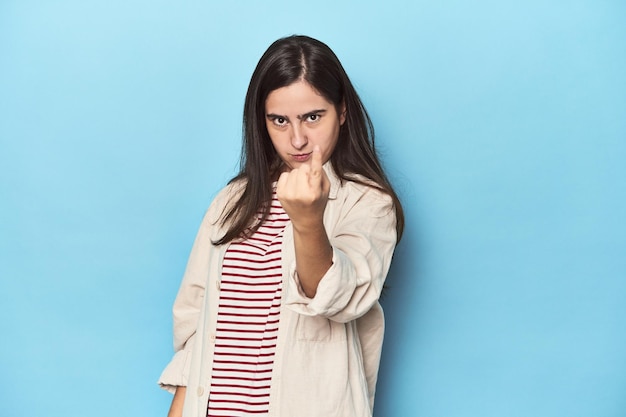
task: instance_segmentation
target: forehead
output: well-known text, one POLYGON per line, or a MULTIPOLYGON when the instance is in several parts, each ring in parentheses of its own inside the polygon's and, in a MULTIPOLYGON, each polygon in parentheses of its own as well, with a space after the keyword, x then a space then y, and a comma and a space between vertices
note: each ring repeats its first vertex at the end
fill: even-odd
POLYGON ((328 109, 334 105, 320 94, 311 86, 307 83, 303 81, 299 81, 286 86, 272 91, 268 96, 265 103, 265 109, 267 113, 286 114, 299 114, 318 109, 328 109))

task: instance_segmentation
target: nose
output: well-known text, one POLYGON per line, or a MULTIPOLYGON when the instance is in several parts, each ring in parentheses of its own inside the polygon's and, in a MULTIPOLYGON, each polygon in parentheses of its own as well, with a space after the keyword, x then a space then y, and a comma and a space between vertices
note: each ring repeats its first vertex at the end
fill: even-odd
POLYGON ((298 150, 303 149, 307 145, 308 141, 306 134, 303 130, 301 126, 294 124, 292 128, 291 137, 291 143, 294 148, 298 150))

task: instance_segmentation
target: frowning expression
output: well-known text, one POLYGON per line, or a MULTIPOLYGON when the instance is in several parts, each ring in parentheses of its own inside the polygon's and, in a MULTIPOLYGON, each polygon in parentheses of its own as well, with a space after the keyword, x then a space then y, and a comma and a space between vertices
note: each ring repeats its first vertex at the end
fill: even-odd
POLYGON ((335 105, 317 92, 314 88, 304 81, 298 81, 287 86, 272 91, 268 96, 265 103, 266 127, 273 145, 288 171, 310 160, 313 149, 317 144, 320 148, 324 163, 330 159, 339 137, 340 126, 345 122, 345 108, 337 109, 335 105))

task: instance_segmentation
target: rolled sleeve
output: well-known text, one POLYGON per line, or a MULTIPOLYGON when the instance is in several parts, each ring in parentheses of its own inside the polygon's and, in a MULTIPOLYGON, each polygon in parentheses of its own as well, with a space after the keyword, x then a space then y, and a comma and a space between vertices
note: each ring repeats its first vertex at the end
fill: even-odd
POLYGON ((175 353, 172 359, 163 371, 157 383, 164 389, 173 394, 178 386, 187 386, 190 368, 191 358, 191 350, 193 343, 194 337, 190 338, 185 349, 180 350, 175 353))
POLYGON ((302 314, 313 316, 317 315, 324 316, 331 316, 337 313, 343 306, 347 305, 356 288, 357 282, 354 269, 345 267, 349 265, 346 261, 346 256, 333 247, 333 252, 332 265, 318 284, 316 294, 313 298, 309 298, 304 292, 298 278, 295 261, 293 262, 289 272, 289 284, 291 288, 286 292, 291 295, 287 304, 302 314))

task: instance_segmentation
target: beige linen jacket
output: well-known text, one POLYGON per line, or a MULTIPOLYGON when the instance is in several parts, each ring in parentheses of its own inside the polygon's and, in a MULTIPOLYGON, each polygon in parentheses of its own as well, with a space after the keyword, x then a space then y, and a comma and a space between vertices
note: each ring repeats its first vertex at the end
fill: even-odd
MULTIPOLYGON (((292 225, 287 225, 282 243, 283 293, 279 327, 270 394, 269 417, 371 417, 384 331, 383 311, 378 301, 396 243, 396 218, 391 198, 377 189, 350 181, 342 183, 327 162, 324 167, 331 184, 329 198, 323 220, 333 249, 333 264, 321 280, 314 298, 308 298, 300 287, 295 267, 295 256, 292 225)), ((173 307, 175 355, 158 380, 162 387, 173 392, 176 386, 187 386, 183 417, 205 417, 210 388, 221 274, 221 263, 228 245, 213 246, 211 241, 220 238, 224 232, 218 221, 223 207, 243 186, 231 184, 221 191, 208 209, 194 243, 183 279, 173 307)))

